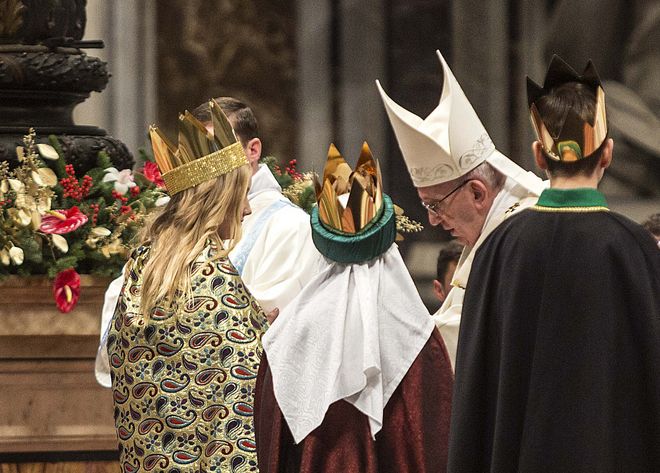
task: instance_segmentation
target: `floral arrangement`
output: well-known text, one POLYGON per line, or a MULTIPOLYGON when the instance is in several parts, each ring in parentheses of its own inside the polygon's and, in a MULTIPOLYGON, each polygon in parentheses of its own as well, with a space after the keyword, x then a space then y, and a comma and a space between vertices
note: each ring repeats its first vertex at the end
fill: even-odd
POLYGON ((292 202, 300 207, 308 213, 311 213, 312 208, 316 203, 316 193, 314 185, 315 172, 300 173, 297 169, 297 161, 294 159, 289 161, 283 171, 276 157, 271 156, 263 157, 261 161, 268 166, 283 191, 283 194, 292 202))
POLYGON ((50 144, 35 144, 35 131, 31 129, 24 139, 24 145, 17 148, 18 166, 11 171, 7 162, 0 163, 0 278, 13 274, 22 276, 44 274, 54 279, 53 293, 59 311, 68 312, 74 308, 80 295, 80 280, 78 273, 115 276, 120 272, 127 258, 130 246, 149 209, 167 202, 163 182, 156 164, 147 159, 143 168, 138 172, 114 169, 107 155, 101 152, 98 157, 96 166, 80 177, 73 165, 65 163, 55 137, 50 138, 50 144))

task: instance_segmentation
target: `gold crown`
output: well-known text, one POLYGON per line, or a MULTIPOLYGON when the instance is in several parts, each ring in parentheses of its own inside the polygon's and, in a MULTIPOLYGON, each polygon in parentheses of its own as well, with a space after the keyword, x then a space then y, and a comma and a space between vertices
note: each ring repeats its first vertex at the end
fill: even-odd
POLYGON ((374 218, 378 216, 383 204, 382 184, 379 164, 373 157, 368 145, 364 141, 359 159, 353 172, 333 143, 329 147, 327 162, 324 170, 322 186, 317 179, 315 182, 320 221, 329 229, 350 234, 355 234, 366 228, 374 218), (341 204, 338 196, 348 193, 348 199, 345 206, 341 204))
POLYGON ((227 118, 215 100, 209 100, 211 115, 212 132, 208 131, 205 126, 187 111, 179 116, 178 146, 174 146, 154 124, 149 129, 155 160, 160 170, 168 192, 172 195, 227 173, 239 167, 248 163, 243 147, 237 139, 227 118))
POLYGON ((550 64, 542 87, 527 77, 527 93, 531 122, 538 140, 549 157, 555 161, 572 162, 588 157, 597 150, 607 137, 608 131, 605 102, 605 95, 600 79, 593 63, 590 60, 581 75, 558 56, 554 55, 550 64), (593 119, 589 122, 583 120, 572 110, 568 110, 564 117, 556 135, 551 135, 545 124, 544 119, 535 103, 542 97, 548 94, 554 88, 566 82, 579 82, 590 88, 595 93, 595 111, 593 119))

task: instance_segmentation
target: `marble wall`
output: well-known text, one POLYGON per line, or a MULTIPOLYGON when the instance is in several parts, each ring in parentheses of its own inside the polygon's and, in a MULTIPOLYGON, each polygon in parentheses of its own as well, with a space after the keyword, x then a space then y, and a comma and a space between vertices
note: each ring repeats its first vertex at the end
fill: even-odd
POLYGON ((174 0, 158 1, 157 21, 158 121, 168 134, 174 136, 177 114, 185 109, 191 110, 212 96, 227 95, 241 99, 253 108, 259 122, 266 152, 287 160, 293 156, 295 143, 295 2, 260 0, 189 0, 185 2, 174 0))

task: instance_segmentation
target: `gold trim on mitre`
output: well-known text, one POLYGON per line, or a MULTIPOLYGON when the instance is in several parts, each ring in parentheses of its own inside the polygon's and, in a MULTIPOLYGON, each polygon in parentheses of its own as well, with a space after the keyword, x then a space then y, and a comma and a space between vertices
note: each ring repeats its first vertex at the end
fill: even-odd
POLYGON ((352 170, 334 144, 330 145, 326 164, 323 175, 323 184, 316 183, 319 218, 323 225, 335 231, 350 234, 358 233, 368 226, 378 214, 383 205, 382 186, 379 163, 374 159, 367 143, 364 142, 355 170, 352 170), (340 202, 339 197, 348 193, 348 198, 345 206, 340 202))
POLYGON ((149 129, 155 160, 161 172, 168 193, 172 195, 228 173, 243 165, 249 164, 241 143, 237 139, 228 120, 215 100, 210 100, 209 105, 211 112, 211 132, 187 111, 179 116, 178 147, 173 145, 156 126, 152 125, 149 129))

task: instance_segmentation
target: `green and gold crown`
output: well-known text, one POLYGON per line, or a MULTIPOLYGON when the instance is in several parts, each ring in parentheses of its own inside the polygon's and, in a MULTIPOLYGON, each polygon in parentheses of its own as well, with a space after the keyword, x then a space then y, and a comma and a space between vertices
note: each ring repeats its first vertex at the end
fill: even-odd
POLYGON ((178 146, 174 146, 154 124, 149 129, 155 160, 160 170, 168 192, 172 195, 228 173, 243 165, 247 165, 248 161, 241 143, 237 140, 229 121, 215 100, 209 100, 211 115, 212 133, 203 124, 187 111, 179 115, 178 146))
POLYGON ((542 87, 527 77, 527 93, 531 122, 538 140, 549 157, 555 161, 572 162, 588 157, 601 146, 607 137, 608 130, 605 103, 605 95, 600 79, 593 63, 590 60, 581 75, 558 56, 554 55, 550 64, 542 87), (552 135, 547 128, 543 117, 536 105, 537 100, 549 93, 553 88, 568 82, 578 82, 584 84, 594 92, 595 98, 594 107, 595 111, 593 119, 589 122, 582 120, 574 111, 568 110, 556 135, 552 135))
POLYGON ((333 261, 346 264, 361 263, 373 259, 386 251, 396 239, 396 217, 394 207, 390 198, 382 192, 382 181, 378 162, 374 159, 367 143, 365 142, 354 171, 347 163, 334 145, 330 145, 322 183, 315 182, 318 205, 312 211, 312 239, 319 252, 333 261))

